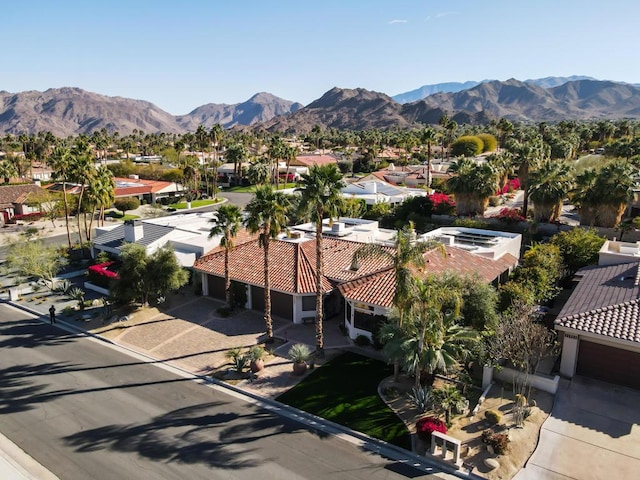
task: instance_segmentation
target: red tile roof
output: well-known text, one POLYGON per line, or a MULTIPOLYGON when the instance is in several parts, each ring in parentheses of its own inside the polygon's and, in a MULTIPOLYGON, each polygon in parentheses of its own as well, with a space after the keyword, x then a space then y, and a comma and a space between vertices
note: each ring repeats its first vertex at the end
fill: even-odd
MULTIPOLYGON (((270 259, 270 279, 272 289, 288 293, 315 293, 316 241, 312 240, 296 243, 284 240, 273 240, 270 245, 269 253, 270 259)), ((387 268, 390 261, 378 258, 364 260, 357 271, 350 269, 353 254, 363 243, 325 237, 322 242, 324 266, 323 288, 326 293, 332 291, 336 283, 347 281, 387 268)), ((237 246, 231 253, 229 269, 233 280, 260 286, 264 286, 264 251, 257 239, 237 246)), ((224 276, 224 250, 219 248, 195 261, 194 269, 216 276, 224 276)))
POLYGON ((25 203, 30 195, 31 194, 42 190, 40 186, 33 184, 26 184, 24 185, 10 185, 0 186, 0 207, 5 208, 12 207, 14 203, 25 203))
MULTIPOLYGON (((476 273, 487 282, 492 282, 504 272, 517 264, 517 259, 508 253, 497 260, 493 260, 473 254, 455 247, 445 246, 446 253, 445 257, 438 248, 425 253, 426 268, 417 274, 441 274, 447 272, 457 273, 462 275, 476 273)), ((343 284, 338 287, 344 297, 355 301, 390 308, 395 292, 395 272, 390 268, 383 271, 354 280, 343 284)))
POLYGON ((113 178, 116 183, 115 196, 117 197, 128 196, 152 193, 156 193, 172 185, 172 182, 141 179, 119 178, 113 178), (128 183, 132 186, 118 186, 119 183, 128 183))
POLYGON ((328 155, 301 155, 296 157, 296 159, 291 162, 291 165, 303 165, 309 167, 313 165, 337 164, 337 160, 335 157, 328 155))

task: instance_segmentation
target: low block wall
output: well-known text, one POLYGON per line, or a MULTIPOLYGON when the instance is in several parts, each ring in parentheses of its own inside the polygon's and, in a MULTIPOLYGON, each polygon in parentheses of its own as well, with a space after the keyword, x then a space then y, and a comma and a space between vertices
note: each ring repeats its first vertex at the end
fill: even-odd
MULTIPOLYGON (((558 375, 554 377, 538 374, 528 376, 528 384, 539 390, 547 392, 552 394, 556 394, 560 378, 558 375)), ((500 369, 493 369, 493 378, 495 378, 505 382, 513 382, 515 377, 520 379, 524 377, 523 373, 511 368, 504 367, 500 369)))

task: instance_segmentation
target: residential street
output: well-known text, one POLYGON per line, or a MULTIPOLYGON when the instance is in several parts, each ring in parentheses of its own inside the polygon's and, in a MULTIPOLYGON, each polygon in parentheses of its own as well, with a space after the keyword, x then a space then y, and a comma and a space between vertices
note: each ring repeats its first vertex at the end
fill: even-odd
POLYGON ((105 346, 97 341, 71 334, 32 318, 27 314, 0 303, 0 432, 63 480, 94 478, 105 479, 188 479, 209 478, 239 479, 248 478, 277 479, 292 478, 389 479, 421 476, 421 472, 410 466, 369 453, 350 443, 322 434, 312 433, 296 422, 272 413, 255 405, 105 346))

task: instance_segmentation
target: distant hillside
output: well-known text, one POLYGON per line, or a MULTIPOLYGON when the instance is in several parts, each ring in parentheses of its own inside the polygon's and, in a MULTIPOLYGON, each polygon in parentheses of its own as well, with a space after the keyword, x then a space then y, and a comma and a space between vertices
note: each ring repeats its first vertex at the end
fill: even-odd
POLYGON ((225 129, 238 125, 251 125, 257 122, 264 122, 278 116, 293 113, 304 106, 300 103, 284 100, 268 93, 258 93, 245 102, 233 105, 221 104, 207 104, 197 108, 188 114, 176 117, 178 123, 184 130, 193 131, 201 124, 209 128, 219 122, 225 129))
MULTIPOLYGON (((483 82, 472 88, 454 93, 438 93, 416 102, 400 104, 385 94, 361 89, 347 89, 333 88, 316 101, 290 115, 282 116, 254 126, 272 131, 307 133, 316 125, 326 128, 362 130, 371 129, 408 128, 426 124, 437 124, 444 113, 460 124, 481 124, 504 117, 512 120, 530 122, 548 121, 552 122, 567 119, 582 120, 604 118, 640 118, 640 88, 633 85, 606 81, 584 80, 569 81, 553 88, 544 88, 533 83, 511 79, 505 82, 495 81, 483 82)), ((554 83, 547 79, 542 79, 549 83, 554 83)))
MULTIPOLYGON (((256 128, 263 128, 269 131, 280 131, 288 133, 307 133, 316 125, 326 128, 359 130, 401 128, 409 128, 418 124, 435 124, 446 111, 437 106, 428 105, 423 102, 401 105, 385 94, 362 89, 342 89, 334 87, 317 100, 290 115, 275 118, 267 122, 255 125, 256 128)), ((457 112, 449 116, 459 123, 486 123, 489 119, 482 113, 457 112)))
POLYGON ((512 79, 505 82, 494 81, 481 84, 468 90, 455 93, 439 93, 422 100, 428 108, 440 108, 450 112, 458 112, 462 111, 472 114, 483 112, 489 117, 498 118, 504 117, 518 121, 559 121, 565 119, 582 120, 604 118, 640 118, 640 88, 632 85, 607 81, 581 80, 568 82, 552 88, 543 88, 531 83, 526 83, 512 79))
POLYGON ((466 82, 452 82, 429 85, 425 85, 417 89, 396 95, 392 97, 396 102, 401 103, 401 104, 415 102, 437 93, 454 93, 474 87, 482 82, 472 81, 468 81, 466 82))
POLYGON ((0 92, 0 132, 14 134, 50 131, 54 134, 61 137, 82 133, 87 133, 104 128, 122 133, 129 133, 134 129, 150 132, 180 133, 181 129, 173 116, 147 101, 129 99, 121 97, 110 97, 74 88, 65 87, 47 90, 43 92, 30 91, 13 94, 5 91, 0 92))
POLYGON ((267 93, 256 94, 246 102, 234 105, 221 105, 209 104, 198 108, 189 114, 176 117, 147 101, 101 95, 76 88, 66 87, 46 90, 45 92, 29 91, 17 93, 0 92, 0 132, 15 134, 27 133, 32 134, 41 131, 50 131, 57 136, 62 137, 83 133, 87 134, 104 128, 111 132, 117 131, 121 134, 129 134, 135 129, 149 133, 181 133, 195 130, 201 123, 209 127, 216 123, 220 123, 226 127, 234 125, 249 125, 257 122, 269 120, 275 116, 293 112, 300 108, 301 104, 284 100, 267 93))
MULTIPOLYGON (((415 102, 437 93, 454 93, 469 89, 483 83, 487 83, 494 80, 484 80, 480 82, 474 81, 442 83, 430 85, 425 85, 415 90, 408 92, 399 94, 391 97, 399 103, 408 103, 415 102)), ((572 76, 568 77, 547 77, 539 79, 528 79, 523 82, 536 85, 545 88, 549 88, 561 85, 570 81, 587 80, 595 80, 594 78, 585 76, 572 76)))

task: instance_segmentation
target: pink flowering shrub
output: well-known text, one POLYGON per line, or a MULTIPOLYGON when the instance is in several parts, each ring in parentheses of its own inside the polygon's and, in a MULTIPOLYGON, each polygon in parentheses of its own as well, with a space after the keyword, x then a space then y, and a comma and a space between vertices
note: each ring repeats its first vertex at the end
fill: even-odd
POLYGON ((517 223, 525 220, 524 216, 522 215, 521 210, 517 208, 513 208, 505 207, 496 215, 493 217, 506 223, 517 223))
POLYGON ((432 194, 428 197, 432 204, 433 212, 434 214, 449 215, 453 213, 455 209, 455 203, 446 193, 437 192, 432 194))
POLYGON ((416 428, 416 433, 418 437, 423 441, 429 443, 431 440, 431 433, 435 431, 445 434, 447 433, 447 428, 445 422, 435 417, 430 416, 421 418, 417 421, 416 428))
POLYGON ((17 221, 25 221, 29 222, 36 221, 40 220, 42 217, 42 213, 40 212, 29 212, 31 213, 21 214, 17 214, 13 216, 11 220, 14 224, 17 221))
POLYGON ((518 178, 516 177, 517 178, 510 179, 505 186, 500 189, 499 188, 495 195, 499 195, 509 193, 520 189, 520 183, 518 178))

